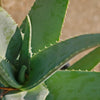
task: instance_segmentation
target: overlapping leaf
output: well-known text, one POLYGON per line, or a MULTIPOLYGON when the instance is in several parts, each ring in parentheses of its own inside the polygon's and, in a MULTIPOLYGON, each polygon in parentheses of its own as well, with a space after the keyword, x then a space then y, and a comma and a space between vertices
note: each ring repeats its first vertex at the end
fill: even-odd
MULTIPOLYGON (((24 100, 22 99, 29 100, 33 100, 31 99, 40 100, 45 100, 46 97, 48 93, 48 90, 42 85, 37 86, 37 85, 45 80, 53 74, 56 70, 60 68, 69 60, 74 56, 80 52, 87 49, 95 46, 100 45, 100 34, 97 34, 85 35, 77 37, 64 41, 63 42, 55 44, 58 41, 66 9, 68 2, 68 0, 37 0, 29 13, 30 22, 27 18, 26 18, 21 27, 22 30, 24 34, 23 43, 21 52, 20 57, 20 66, 23 65, 29 66, 30 55, 29 53, 30 41, 31 39, 32 52, 37 54, 35 54, 31 59, 30 64, 30 71, 26 81, 21 89, 23 89, 22 90, 34 88, 33 89, 15 94, 6 95, 4 99, 7 100, 14 98, 14 100, 24 100), (30 40, 31 34, 31 27, 32 29, 32 37, 30 40), (56 45, 54 45, 50 47, 50 43, 54 44, 56 45), (45 46, 49 47, 45 50, 44 48, 45 46), (39 50, 40 49, 43 51, 38 52, 39 50)), ((99 73, 89 72, 75 72, 62 71, 58 72, 54 75, 50 79, 46 81, 46 83, 50 91, 50 93, 47 98, 47 100, 64 100, 66 99, 66 95, 61 93, 67 93, 67 98, 70 100, 74 99, 78 100, 83 99, 83 100, 87 99, 94 100, 94 94, 96 97, 96 99, 100 99, 99 93, 100 89, 99 86, 100 78, 99 80, 100 75, 99 73), (68 88, 64 88, 67 84, 68 88), (92 87, 95 85, 97 87, 92 87), (72 84, 75 83, 74 85, 72 84)), ((16 26, 14 22, 2 8, 0 10, 0 18, 2 18, 2 20, 0 20, 0 40, 1 38, 0 47, 0 56, 4 58, 6 53, 6 58, 12 63, 16 65, 15 63, 21 48, 21 35, 19 30, 16 26)), ((99 52, 99 49, 96 49, 96 52, 92 54, 94 58, 99 52)), ((92 68, 99 60, 99 56, 94 62, 92 68)), ((89 54, 88 56, 89 62, 89 64, 91 60, 89 54)), ((10 74, 12 79, 13 79, 13 74, 8 73, 10 74)), ((90 70, 91 68, 92 67, 87 68, 90 70)), ((10 85, 13 87, 15 86, 10 85)), ((7 79, 6 82, 8 82, 7 79)), ((6 71, 6 66, 5 69, 6 71)))
POLYGON ((14 65, 16 63, 16 59, 19 53, 21 46, 21 35, 19 30, 15 22, 14 21, 4 9, 0 7, 0 82, 5 86, 10 86, 15 87, 17 86, 13 86, 9 84, 12 84, 13 78, 16 82, 15 76, 14 78, 15 73, 13 73, 14 69, 13 71, 12 66, 13 63, 14 65), (9 63, 10 61, 12 64, 9 63), (5 60, 6 59, 8 60, 5 60), (11 70, 12 68, 12 71, 11 70))
POLYGON ((20 60, 20 66, 25 65, 27 66, 29 72, 29 65, 31 53, 31 25, 29 16, 27 16, 22 25, 20 28, 22 29, 22 34, 24 35, 23 38, 22 46, 19 60, 20 60), (26 23, 27 23, 27 24, 26 25, 26 23))
MULTIPOLYGON (((61 29, 63 22, 67 6, 68 2, 68 0, 36 0, 36 3, 35 1, 33 8, 32 6, 30 13, 29 11, 29 16, 31 21, 32 29, 32 37, 31 41, 32 51, 34 53, 38 52, 39 49, 44 49, 46 45, 47 46, 50 46, 51 43, 55 43, 59 40, 59 36, 61 31, 61 29)), ((27 20, 26 22, 24 21, 21 27, 21 28, 24 32, 25 28, 25 27, 22 27, 26 24, 26 28, 27 26, 28 28, 27 20)))
POLYGON ((17 26, 10 16, 8 14, 4 9, 0 7, 0 56, 4 58, 6 53, 7 47, 11 38, 15 32, 17 26))
POLYGON ((48 94, 48 90, 49 89, 45 88, 45 86, 41 84, 41 85, 38 86, 30 90, 16 93, 9 94, 5 95, 6 96, 2 99, 7 100, 45 100, 45 99, 48 94))
POLYGON ((4 9, 0 7, 0 56, 3 58, 5 58, 6 55, 6 57, 11 63, 15 62, 15 60, 17 57, 19 53, 21 46, 21 35, 16 23, 14 21, 4 9))
POLYGON ((53 73, 59 68, 67 62, 65 61, 67 61, 80 52, 91 47, 92 47, 96 46, 100 44, 100 34, 91 34, 87 35, 84 35, 70 39, 54 45, 40 52, 32 57, 30 65, 31 69, 29 76, 29 78, 26 82, 24 87, 22 88, 27 89, 28 89, 33 87, 37 85, 38 84, 43 81, 53 73))
MULTIPOLYGON (((14 34, 11 39, 10 42, 9 41, 8 47, 6 52, 6 59, 8 59, 13 65, 15 65, 15 66, 19 64, 17 64, 17 58, 21 49, 21 46, 22 46, 22 37, 21 37, 21 34, 20 31, 18 27, 16 29, 15 33, 14 34)), ((16 69, 18 69, 17 67, 16 69)), ((17 66, 18 67, 18 66, 17 66)))

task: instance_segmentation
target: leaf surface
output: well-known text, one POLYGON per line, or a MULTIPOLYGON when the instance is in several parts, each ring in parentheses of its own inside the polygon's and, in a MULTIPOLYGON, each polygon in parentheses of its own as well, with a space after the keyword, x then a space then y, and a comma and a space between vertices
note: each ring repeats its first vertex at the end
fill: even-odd
POLYGON ((64 65, 65 65, 65 63, 77 54, 82 51, 95 46, 100 45, 100 34, 91 34, 87 35, 84 35, 69 39, 69 40, 64 41, 60 43, 58 43, 38 53, 32 57, 30 62, 31 72, 30 70, 29 78, 28 79, 23 87, 24 89, 28 89, 33 87, 42 82, 55 72, 56 70, 60 68, 64 65))
POLYGON ((57 72, 45 82, 49 90, 50 91, 48 96, 47 96, 46 100, 99 100, 100 98, 100 73, 96 72, 88 72, 72 71, 59 71, 57 72))
POLYGON ((15 61, 19 53, 21 46, 21 41, 22 43, 21 39, 22 41, 21 36, 21 35, 16 23, 14 21, 11 17, 4 9, 0 7, 0 55, 3 59, 4 58, 6 57, 10 62, 14 64, 15 61))
POLYGON ((89 71, 95 67, 100 61, 100 47, 97 48, 82 58, 70 67, 69 66, 69 71, 71 69, 78 70, 79 69, 84 70, 88 70, 89 71))
POLYGON ((8 86, 15 88, 19 88, 22 86, 16 81, 15 76, 14 69, 15 69, 13 65, 5 60, 3 59, 0 63, 0 80, 3 85, 8 86))
POLYGON ((20 28, 20 30, 21 28, 23 33, 22 34, 24 35, 23 38, 22 46, 19 60, 20 60, 20 65, 23 66, 21 65, 26 65, 28 69, 29 72, 29 64, 31 53, 31 47, 30 49, 31 45, 31 25, 29 16, 27 16, 22 25, 20 28), (27 23, 27 24, 26 25, 26 23, 27 23))
MULTIPOLYGON (((44 49, 46 45, 48 47, 52 42, 52 44, 57 43, 55 42, 59 40, 59 38, 61 31, 62 26, 64 19, 65 14, 68 3, 68 0, 36 0, 36 2, 35 2, 33 7, 31 9, 29 13, 30 21, 31 19, 32 31, 32 38, 31 40, 32 52, 35 53, 39 51, 39 49, 44 49)), ((25 27, 24 29, 24 26, 22 30, 24 31, 25 27)), ((24 24, 25 26, 25 21, 23 22, 24 24)), ((27 25, 27 22, 26 23, 27 25)))
POLYGON ((8 14, 4 9, 0 7, 0 56, 4 58, 6 53, 7 47, 11 38, 15 32, 17 26, 10 16, 8 14))
MULTIPOLYGON (((20 31, 18 27, 17 27, 15 32, 10 41, 7 48, 6 55, 6 59, 8 59, 13 65, 18 65, 17 62, 18 64, 17 58, 21 49, 22 45, 22 39, 20 31)), ((18 66, 16 66, 16 67, 17 67, 18 66)))
POLYGON ((12 94, 5 95, 4 100, 45 100, 45 99, 48 94, 48 90, 47 87, 46 89, 44 85, 40 85, 30 90, 16 93, 12 93, 12 94))

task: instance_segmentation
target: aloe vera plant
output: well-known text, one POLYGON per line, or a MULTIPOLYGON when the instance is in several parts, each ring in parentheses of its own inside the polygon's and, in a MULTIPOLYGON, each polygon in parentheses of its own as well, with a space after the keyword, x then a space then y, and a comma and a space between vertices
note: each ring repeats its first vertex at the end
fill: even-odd
POLYGON ((91 68, 92 69, 99 63, 100 59, 99 55, 100 51, 100 46, 99 48, 100 42, 100 33, 94 34, 83 35, 71 38, 61 42, 59 42, 59 38, 65 15, 68 3, 68 0, 36 0, 34 4, 20 27, 17 26, 17 25, 8 13, 2 8, 0 8, 0 91, 1 99, 4 100, 68 100, 99 100, 100 98, 100 88, 99 84, 100 80, 100 73, 98 72, 91 72, 91 68), (95 50, 91 52, 83 58, 71 66, 66 70, 58 70, 60 69, 73 57, 84 50, 98 46, 95 50))

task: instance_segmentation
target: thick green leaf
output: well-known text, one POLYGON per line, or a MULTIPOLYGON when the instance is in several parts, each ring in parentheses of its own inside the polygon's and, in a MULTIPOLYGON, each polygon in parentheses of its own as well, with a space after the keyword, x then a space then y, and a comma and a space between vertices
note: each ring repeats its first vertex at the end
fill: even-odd
POLYGON ((31 71, 30 72, 29 77, 25 84, 26 85, 22 87, 25 89, 28 89, 33 87, 35 86, 46 79, 47 78, 58 69, 62 67, 66 62, 67 61, 69 60, 74 56, 80 52, 87 49, 95 46, 100 45, 100 34, 90 34, 88 35, 84 35, 73 38, 70 39, 54 45, 40 52, 33 56, 30 62, 31 71))
MULTIPOLYGON (((31 21, 32 29, 32 52, 34 53, 38 52, 39 49, 44 49, 46 45, 47 46, 50 46, 50 43, 54 44, 55 43, 59 40, 59 36, 60 36, 61 29, 63 22, 66 10, 68 4, 68 0, 36 0, 36 3, 35 1, 33 8, 32 6, 30 13, 29 11, 29 16, 31 21)), ((24 31, 23 28, 22 30, 24 31)), ((24 23, 25 25, 25 22, 24 23)), ((27 25, 27 22, 26 23, 27 25)))
POLYGON ((89 70, 89 71, 95 67, 100 61, 100 47, 97 48, 85 56, 74 64, 70 67, 69 66, 69 70, 72 69, 79 70, 77 69, 85 70, 89 70))
POLYGON ((56 73, 50 78, 45 82, 49 90, 50 91, 48 96, 47 96, 46 100, 100 100, 100 73, 94 72, 88 72, 72 71, 60 71, 56 73))
POLYGON ((21 85, 17 82, 15 78, 15 74, 14 69, 15 69, 12 64, 11 64, 5 60, 3 59, 0 63, 0 81, 1 81, 3 85, 8 86, 9 84, 10 87, 17 88, 21 88, 21 85))
POLYGON ((22 41, 21 36, 21 35, 16 23, 14 21, 4 9, 0 7, 0 56, 3 58, 5 58, 6 55, 6 57, 10 62, 14 64, 15 63, 15 59, 16 59, 19 53, 21 46, 21 41, 22 43, 21 39, 22 41), (6 52, 7 50, 7 54, 6 52))
POLYGON ((16 24, 4 9, 0 7, 0 56, 4 58, 6 53, 7 47, 11 38, 15 32, 17 25, 16 24))
POLYGON ((30 54, 31 40, 30 41, 31 37, 31 25, 29 16, 27 16, 23 23, 21 27, 23 33, 22 34, 24 35, 22 45, 20 56, 19 61, 20 59, 20 66, 25 65, 27 66, 29 72, 29 68, 30 54), (27 23, 27 24, 26 25, 26 23, 27 23))
POLYGON ((0 83, 4 85, 6 87, 10 87, 19 88, 22 86, 16 81, 15 77, 16 69, 11 63, 4 59, 3 60, 1 56, 0 58, 0 83))
MULTIPOLYGON (((3 60, 1 61, 0 62, 0 81, 3 85, 8 86, 13 83, 13 79, 15 79, 13 75, 14 75, 11 71, 10 73, 11 66, 7 61, 6 63, 5 57, 6 55, 6 59, 8 59, 11 63, 11 60, 13 64, 16 58, 17 58, 19 51, 21 36, 16 24, 14 21, 3 8, 0 7, 0 60, 3 60), (6 52, 7 50, 7 54, 6 52)), ((15 81, 14 83, 16 84, 15 81)))
POLYGON ((17 60, 16 60, 21 49, 22 43, 22 39, 20 31, 18 27, 17 26, 16 30, 9 43, 8 46, 6 53, 6 57, 12 64, 17 65, 17 60))
POLYGON ((9 85, 8 84, 0 74, 0 83, 4 85, 2 86, 8 87, 9 85))
MULTIPOLYGON (((5 87, 9 86, 7 82, 5 81, 1 75, 0 76, 0 87, 2 83, 5 87)), ((2 60, 2 57, 0 57, 0 64, 2 60)), ((0 67, 1 67, 1 66, 0 65, 0 67)))
POLYGON ((43 86, 44 85, 40 85, 30 90, 22 92, 20 92, 12 94, 5 95, 4 100, 45 100, 45 99, 48 94, 48 89, 43 86))

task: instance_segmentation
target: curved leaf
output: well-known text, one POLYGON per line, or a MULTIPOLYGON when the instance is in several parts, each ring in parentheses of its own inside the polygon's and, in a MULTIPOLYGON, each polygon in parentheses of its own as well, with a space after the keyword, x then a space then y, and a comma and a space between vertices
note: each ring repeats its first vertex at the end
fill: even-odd
POLYGON ((0 7, 0 56, 4 58, 6 53, 7 47, 11 38, 15 32, 17 26, 10 16, 8 14, 4 9, 0 7))
POLYGON ((47 96, 46 100, 99 100, 100 98, 100 73, 94 72, 88 72, 72 71, 61 71, 57 72, 45 82, 49 90, 50 91, 48 96, 47 96))
POLYGON ((5 58, 5 55, 7 59, 12 63, 14 63, 16 58, 17 58, 18 55, 21 47, 21 41, 22 43, 21 39, 22 41, 21 36, 21 35, 16 23, 14 21, 3 8, 0 7, 0 56, 3 58, 5 58))
POLYGON ((48 89, 43 86, 44 85, 40 85, 30 90, 22 92, 14 93, 6 95, 5 94, 4 100, 45 100, 45 99, 48 94, 48 89))
MULTIPOLYGON (((66 10, 68 4, 68 0, 36 0, 36 3, 35 1, 33 8, 32 6, 30 13, 29 11, 29 16, 31 21, 32 29, 32 42, 31 40, 32 46, 31 44, 32 48, 32 52, 34 53, 38 52, 39 49, 44 49, 46 45, 47 46, 50 46, 50 43, 57 43, 55 42, 59 40, 60 33, 63 22, 66 10)), ((25 28, 21 29, 24 31, 25 28)), ((25 22, 24 20, 24 24, 25 26, 25 22)), ((27 26, 27 21, 26 24, 27 26)))
MULTIPOLYGON (((8 59, 13 65, 17 65, 18 62, 17 63, 17 58, 19 53, 21 49, 22 43, 22 39, 20 31, 18 27, 17 27, 15 32, 10 41, 7 48, 6 55, 6 59, 8 59)), ((18 67, 19 66, 17 66, 17 67, 18 67)), ((16 69, 17 69, 17 68, 16 67, 16 69)))
POLYGON ((21 85, 16 81, 15 76, 14 69, 13 65, 8 62, 7 61, 3 59, 0 63, 0 75, 1 79, 0 77, 1 81, 1 82, 5 83, 3 85, 7 84, 8 85, 14 88, 21 88, 21 85))
MULTIPOLYGON (((7 82, 3 79, 2 75, 0 75, 0 85, 2 86, 3 83, 3 86, 7 87, 8 86, 9 86, 7 82)), ((0 59, 0 63, 1 65, 2 58, 1 56, 0 59)), ((0 67, 1 67, 1 66, 0 65, 0 67)))
POLYGON ((70 67, 67 69, 71 70, 69 69, 79 70, 77 69, 85 70, 89 70, 89 71, 95 67, 100 61, 100 47, 97 48, 85 56, 74 64, 70 67))
POLYGON ((62 67, 66 62, 67 61, 69 60, 74 56, 80 52, 87 49, 95 46, 100 45, 100 34, 90 34, 88 35, 84 35, 73 38, 70 39, 54 45, 38 53, 31 58, 30 65, 31 69, 28 80, 26 82, 24 86, 23 87, 24 89, 28 89, 33 87, 45 80, 47 78, 58 69, 62 67))
POLYGON ((8 84, 0 74, 0 83, 4 85, 2 86, 8 87, 9 85, 8 84))
POLYGON ((22 45, 20 56, 19 61, 20 59, 20 66, 25 65, 26 65, 29 72, 30 68, 29 70, 29 64, 31 53, 31 47, 30 49, 31 45, 31 25, 29 16, 27 16, 22 25, 20 28, 21 28, 23 33, 22 34, 24 35, 22 45), (26 25, 26 23, 27 23, 27 24, 26 25))

